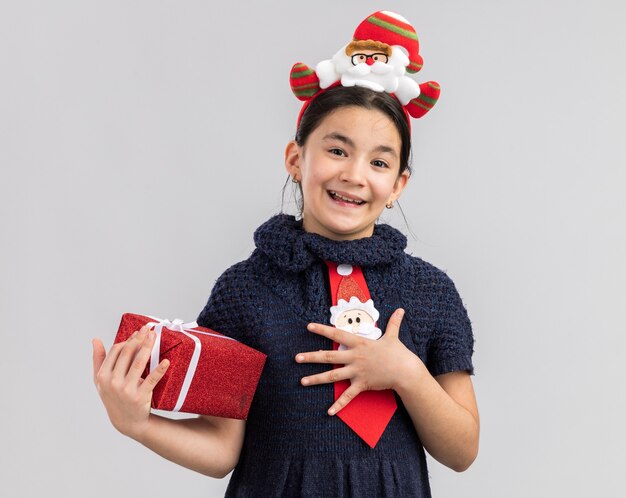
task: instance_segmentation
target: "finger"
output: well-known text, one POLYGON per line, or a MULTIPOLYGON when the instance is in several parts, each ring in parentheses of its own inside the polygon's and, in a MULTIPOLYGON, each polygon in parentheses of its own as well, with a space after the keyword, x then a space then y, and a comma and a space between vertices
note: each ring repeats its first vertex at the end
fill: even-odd
POLYGON ((143 326, 140 330, 132 335, 125 343, 121 351, 113 369, 113 376, 118 378, 124 378, 128 373, 131 363, 135 356, 138 349, 144 341, 147 335, 149 329, 147 326, 143 326))
POLYGON ((400 326, 405 313, 404 309, 398 307, 391 316, 388 322, 383 338, 390 338, 397 339, 399 335, 400 326))
POLYGON ((304 377, 301 380, 302 385, 306 386, 329 383, 333 383, 338 381, 351 379, 353 375, 352 370, 348 367, 342 367, 340 368, 334 368, 328 371, 310 376, 304 377))
POLYGON ((329 326, 317 323, 310 323, 306 326, 308 330, 319 335, 326 337, 334 342, 350 347, 354 347, 362 340, 354 334, 339 329, 332 326, 329 326))
POLYGON ((351 384, 331 406, 328 411, 328 414, 332 416, 349 404, 361 391, 355 384, 351 384))
POLYGON ((143 341, 132 362, 128 371, 128 377, 130 381, 139 382, 149 360, 150 360, 153 346, 157 335, 153 331, 148 331, 143 341))
POLYGON ((92 346, 93 350, 92 352, 93 372, 93 376, 94 384, 98 385, 97 384, 97 375, 106 357, 106 353, 105 348, 102 342, 99 338, 94 338, 92 341, 92 346))
POLYGON ((115 343, 110 349, 103 362, 100 368, 99 373, 105 372, 106 373, 111 373, 115 366, 118 358, 127 341, 115 343))
POLYGON ((152 393, 155 387, 165 374, 169 367, 170 363, 168 359, 163 359, 160 363, 157 368, 152 371, 144 380, 140 385, 139 390, 146 392, 152 393))
POLYGON ((298 353, 295 358, 298 363, 312 363, 335 364, 345 364, 349 359, 350 352, 348 351, 321 350, 314 352, 298 353))

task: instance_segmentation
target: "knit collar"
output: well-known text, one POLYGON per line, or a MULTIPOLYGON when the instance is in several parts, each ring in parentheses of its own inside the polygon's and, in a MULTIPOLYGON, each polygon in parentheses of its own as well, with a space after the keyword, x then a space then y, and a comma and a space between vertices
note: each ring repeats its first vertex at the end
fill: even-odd
POLYGON ((294 216, 284 214, 280 214, 271 218, 257 229, 254 234, 254 240, 257 248, 282 269, 291 272, 301 272, 317 261, 324 260, 340 263, 345 263, 364 267, 391 263, 402 256, 407 244, 406 237, 396 229, 388 225, 380 224, 375 225, 373 235, 362 239, 343 241, 335 241, 314 233, 305 232, 302 225, 302 220, 296 220, 294 216))

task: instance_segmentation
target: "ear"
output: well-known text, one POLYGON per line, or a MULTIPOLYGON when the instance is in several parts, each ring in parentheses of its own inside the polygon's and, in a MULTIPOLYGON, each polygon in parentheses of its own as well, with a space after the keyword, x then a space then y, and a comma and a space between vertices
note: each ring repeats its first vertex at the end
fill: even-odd
POLYGON ((285 151, 285 168, 289 175, 294 179, 299 180, 301 179, 300 162, 302 154, 302 150, 300 146, 293 140, 287 144, 285 151))
POLYGON ((401 195, 408 182, 410 174, 406 169, 402 174, 400 174, 396 180, 392 191, 389 200, 392 203, 396 201, 401 195))

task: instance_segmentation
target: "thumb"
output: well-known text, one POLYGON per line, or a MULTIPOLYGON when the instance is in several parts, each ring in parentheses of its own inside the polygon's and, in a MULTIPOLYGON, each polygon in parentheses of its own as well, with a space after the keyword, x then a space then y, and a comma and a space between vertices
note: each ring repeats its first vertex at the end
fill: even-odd
POLYGON ((104 346, 102 342, 99 338, 94 338, 92 341, 92 346, 93 350, 92 354, 93 370, 93 374, 94 384, 96 384, 96 377, 106 357, 106 352, 104 346))
POLYGON ((387 325, 383 339, 387 338, 392 339, 398 339, 399 335, 400 326, 405 313, 404 309, 398 307, 391 316, 387 325))

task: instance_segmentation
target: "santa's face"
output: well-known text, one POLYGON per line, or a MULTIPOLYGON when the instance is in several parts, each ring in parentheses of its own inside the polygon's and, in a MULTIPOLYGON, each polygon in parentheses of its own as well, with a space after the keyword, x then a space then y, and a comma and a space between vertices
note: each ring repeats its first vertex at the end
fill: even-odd
POLYGON ((404 75, 409 62, 408 58, 401 48, 387 46, 388 50, 377 47, 366 48, 362 46, 353 48, 349 45, 347 49, 338 51, 333 58, 336 71, 341 77, 342 86, 363 86, 376 91, 395 92, 398 86, 399 78, 404 75))
POLYGON ((364 63, 368 65, 372 65, 377 62, 379 62, 387 64, 389 59, 386 54, 372 49, 363 49, 347 54, 351 59, 352 64, 355 66, 359 64, 364 63))
POLYGON ((351 331, 356 334, 360 327, 369 328, 367 325, 373 325, 374 321, 370 315, 362 310, 355 309, 353 310, 347 310, 338 317, 336 321, 335 326, 344 330, 349 327, 351 327, 351 331))
POLYGON ((286 167, 291 176, 300 181, 303 195, 303 225, 307 232, 316 233, 334 240, 353 240, 371 236, 377 219, 387 204, 396 200, 404 188, 408 179, 408 172, 399 174, 401 138, 393 122, 381 111, 350 106, 340 108, 327 115, 309 136, 303 148, 291 141, 286 150, 286 167))

